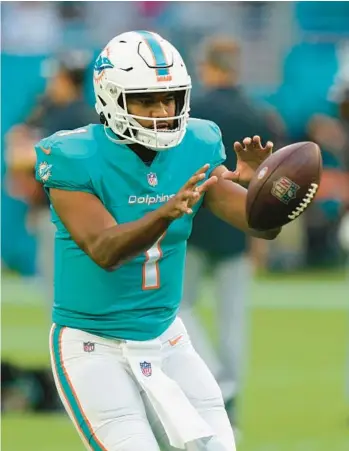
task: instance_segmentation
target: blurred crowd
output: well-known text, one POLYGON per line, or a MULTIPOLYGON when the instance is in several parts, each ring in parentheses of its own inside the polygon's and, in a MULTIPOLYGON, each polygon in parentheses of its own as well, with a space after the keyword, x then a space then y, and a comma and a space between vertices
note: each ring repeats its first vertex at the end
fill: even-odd
MULTIPOLYGON (((192 116, 214 120, 221 127, 228 156, 228 166, 234 168, 235 158, 232 147, 234 141, 259 134, 264 142, 272 139, 276 149, 295 141, 311 140, 318 143, 322 151, 324 171, 319 193, 314 203, 301 218, 287 228, 274 243, 248 239, 238 231, 233 231, 204 210, 198 214, 189 244, 187 272, 182 315, 196 346, 220 382, 227 406, 232 409, 239 387, 246 344, 246 306, 253 269, 292 270, 307 267, 338 267, 344 265, 349 251, 348 223, 349 195, 349 2, 102 2, 7 2, 2 5, 2 97, 3 125, 1 134, 3 168, 2 201, 3 265, 24 275, 40 274, 47 299, 52 299, 53 227, 50 223, 47 198, 35 180, 33 143, 58 130, 75 128, 99 120, 94 112, 90 78, 93 58, 114 35, 133 29, 152 29, 170 40, 182 53, 193 79, 192 116), (219 351, 213 349, 193 310, 199 295, 200 284, 208 272, 214 278, 219 306, 219 351), (223 363, 222 355, 232 357, 223 363), (211 240, 212 234, 220 239, 211 240)), ((48 376, 36 377, 7 367, 3 373, 8 379, 3 387, 11 387, 15 379, 36 381, 38 388, 48 376)), ((16 401, 11 390, 8 396, 10 409, 16 401)), ((54 398, 51 407, 57 408, 54 398)))

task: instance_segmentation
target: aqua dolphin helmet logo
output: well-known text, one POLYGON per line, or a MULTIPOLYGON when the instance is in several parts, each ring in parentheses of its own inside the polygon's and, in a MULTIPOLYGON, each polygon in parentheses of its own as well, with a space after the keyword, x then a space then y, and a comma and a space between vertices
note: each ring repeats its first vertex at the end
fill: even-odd
POLYGON ((110 61, 109 56, 109 50, 108 47, 105 51, 106 54, 100 54, 97 59, 94 66, 94 72, 95 72, 94 76, 95 80, 99 81, 103 76, 105 72, 105 70, 115 68, 114 64, 110 61))

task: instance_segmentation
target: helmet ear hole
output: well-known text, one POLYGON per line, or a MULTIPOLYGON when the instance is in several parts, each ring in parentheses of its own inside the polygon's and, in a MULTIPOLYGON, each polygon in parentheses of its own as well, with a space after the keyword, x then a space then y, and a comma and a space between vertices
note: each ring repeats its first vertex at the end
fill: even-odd
POLYGON ((106 118, 105 117, 104 113, 102 113, 104 112, 100 113, 100 121, 102 125, 104 125, 108 126, 108 122, 106 118))

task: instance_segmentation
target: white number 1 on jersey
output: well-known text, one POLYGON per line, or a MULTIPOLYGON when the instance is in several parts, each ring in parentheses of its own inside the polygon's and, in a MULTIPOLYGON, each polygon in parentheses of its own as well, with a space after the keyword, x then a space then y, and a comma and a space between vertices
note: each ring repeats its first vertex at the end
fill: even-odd
POLYGON ((160 286, 160 276, 159 261, 163 254, 160 245, 160 243, 164 237, 164 235, 162 235, 145 254, 146 259, 143 265, 142 278, 142 290, 154 289, 158 289, 160 286))

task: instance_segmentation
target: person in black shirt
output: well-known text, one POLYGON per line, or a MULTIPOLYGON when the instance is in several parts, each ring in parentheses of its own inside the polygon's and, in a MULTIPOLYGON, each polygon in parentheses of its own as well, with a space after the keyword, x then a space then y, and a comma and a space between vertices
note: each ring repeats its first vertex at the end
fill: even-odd
MULTIPOLYGON (((237 421, 233 414, 234 400, 240 388, 240 377, 246 350, 247 303, 250 292, 252 274, 248 238, 242 232, 224 223, 202 207, 194 220, 193 229, 188 245, 185 283, 181 314, 196 348, 218 380, 226 403, 227 411, 231 413, 232 422, 237 421), (198 298, 201 285, 208 270, 212 273, 214 281, 214 301, 218 309, 218 354, 214 349, 193 309, 198 298)), ((236 167, 236 156, 230 149, 234 143, 248 136, 260 135, 264 141, 270 140, 275 143, 276 131, 272 131, 270 114, 255 107, 238 84, 240 60, 240 50, 237 43, 229 39, 217 38, 208 42, 204 52, 204 58, 199 67, 199 75, 205 90, 205 94, 192 103, 191 116, 211 120, 219 125, 227 152, 227 167, 236 167)))

